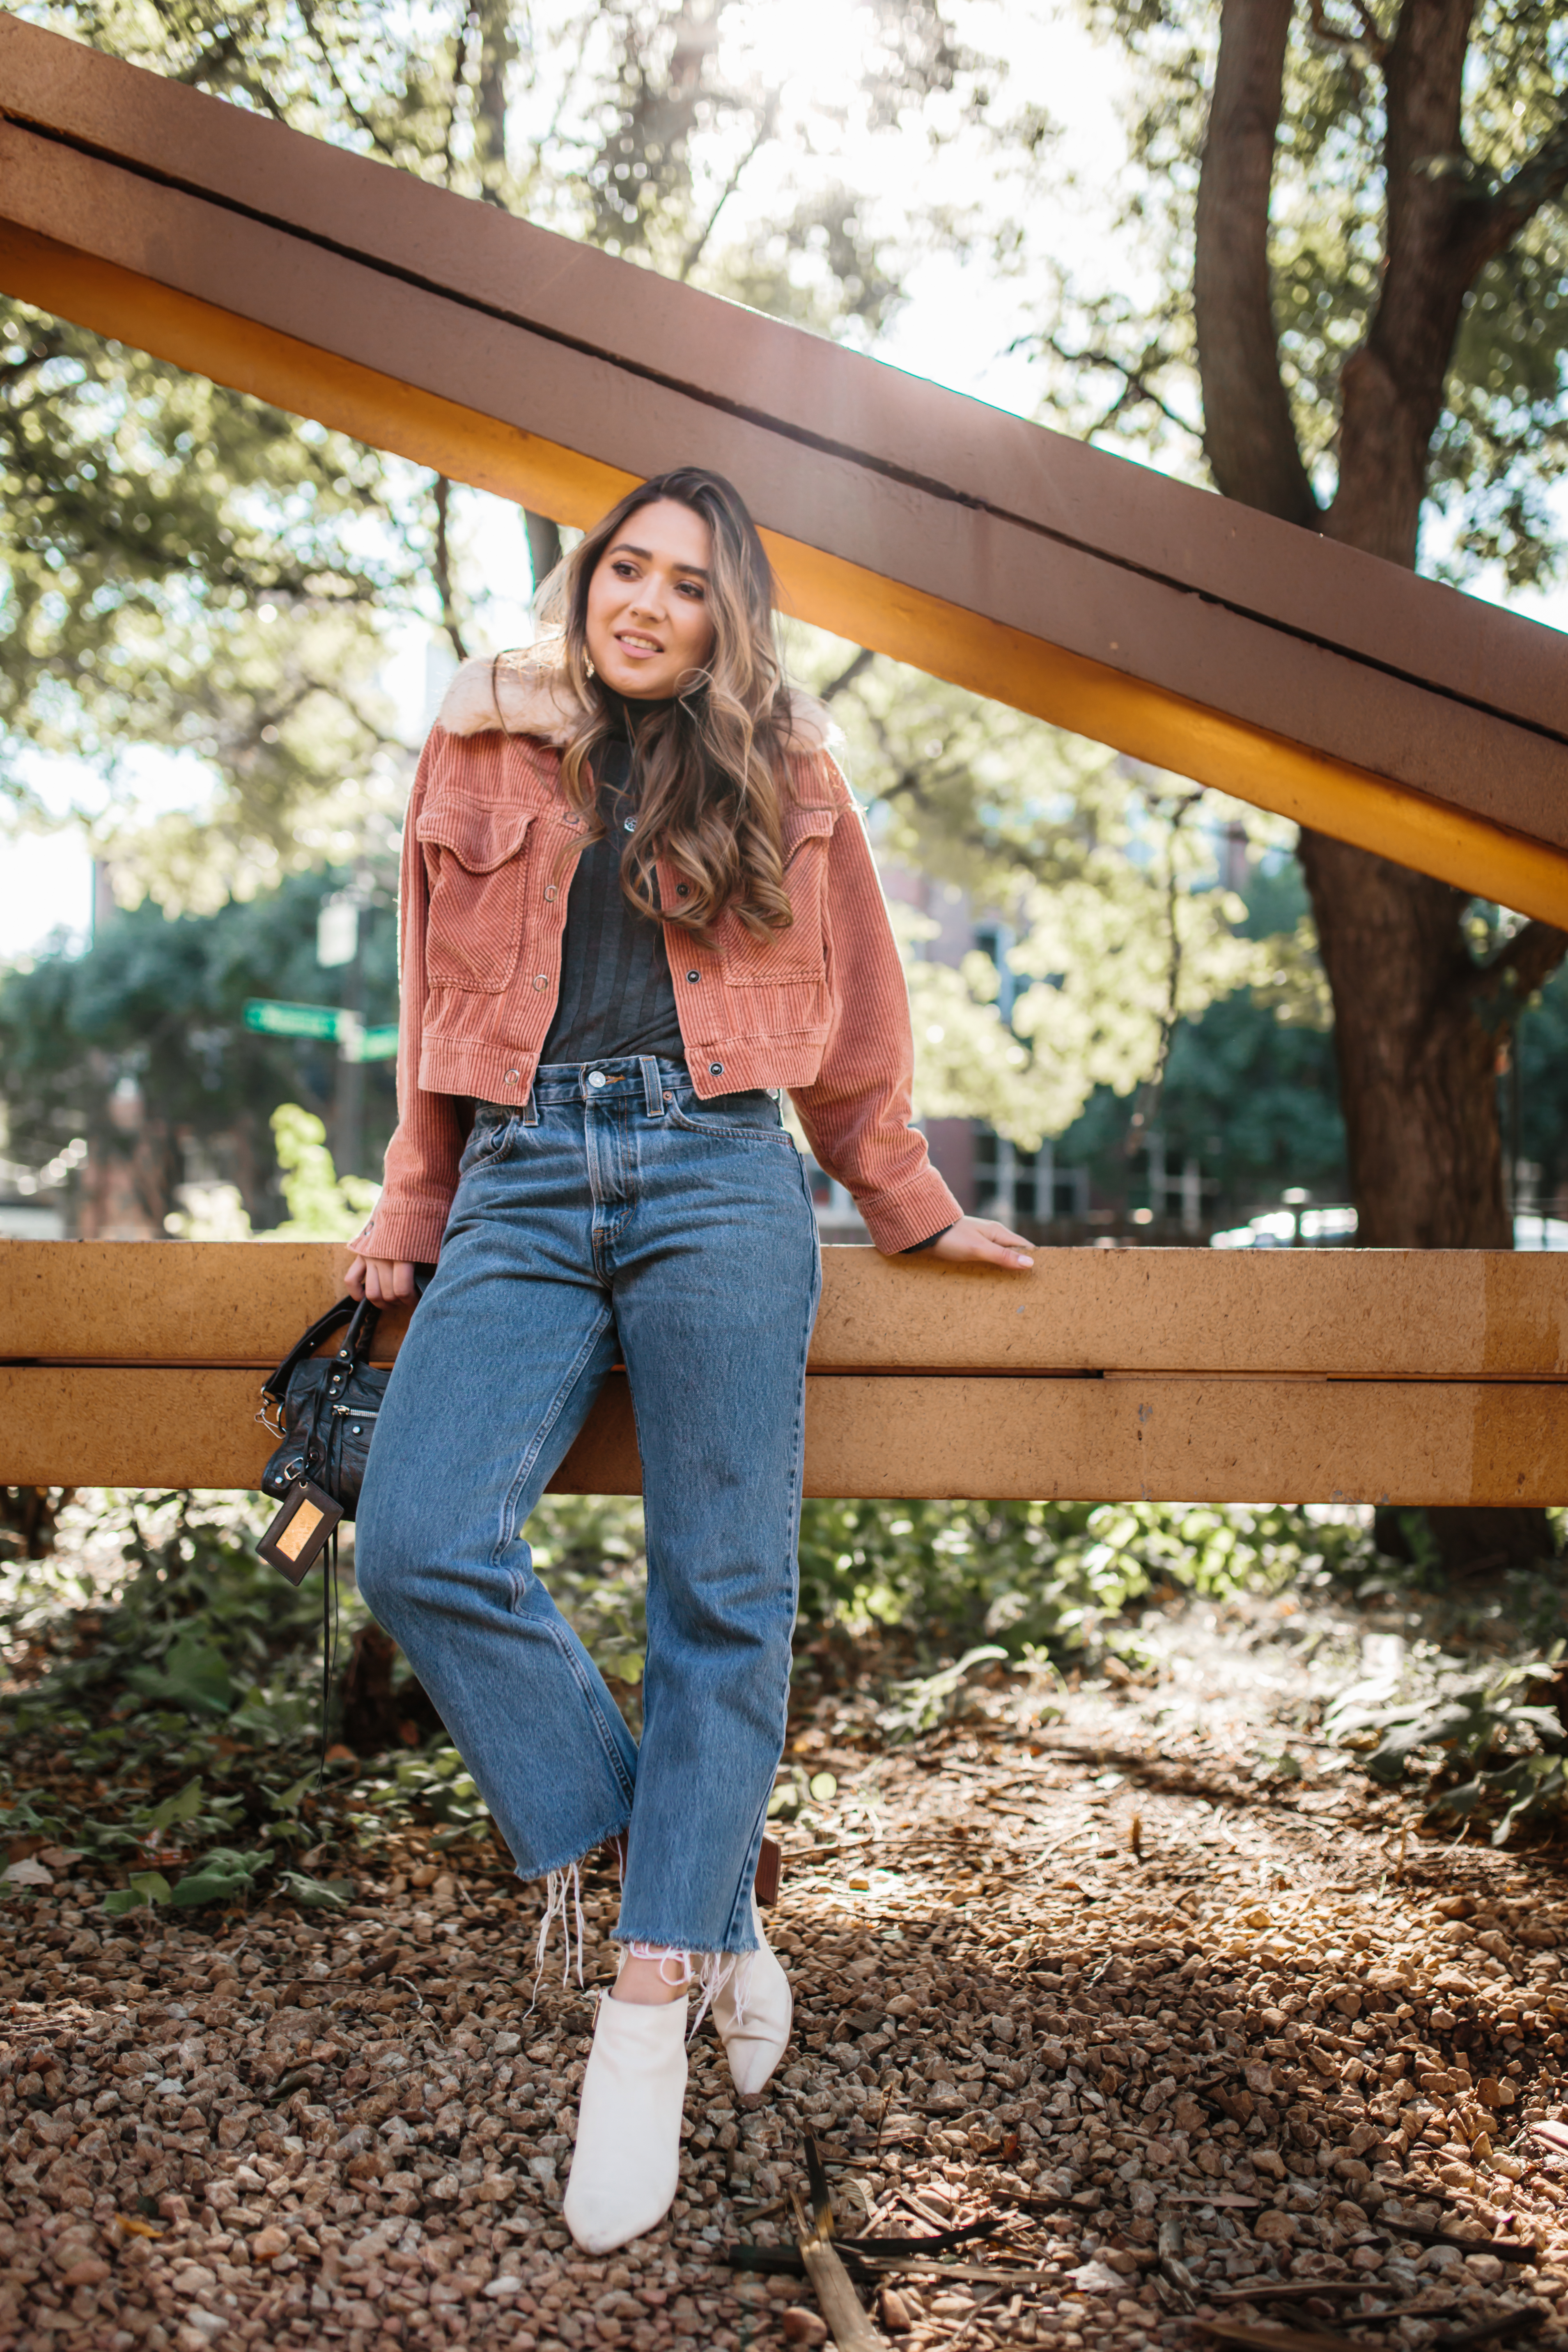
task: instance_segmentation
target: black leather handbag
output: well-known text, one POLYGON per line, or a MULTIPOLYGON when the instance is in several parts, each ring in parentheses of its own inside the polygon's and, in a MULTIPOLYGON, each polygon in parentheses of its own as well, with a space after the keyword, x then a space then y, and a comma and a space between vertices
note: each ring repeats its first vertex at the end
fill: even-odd
POLYGON ((353 1519, 389 1373, 367 1362, 380 1314, 375 1305, 345 1297, 312 1324, 263 1385, 260 1422, 284 1441, 267 1461, 260 1481, 262 1490, 283 1506, 258 1546, 260 1554, 298 1585, 321 1555, 341 1519, 353 1519), (342 1340, 333 1356, 319 1357, 316 1348, 345 1325, 342 1340))

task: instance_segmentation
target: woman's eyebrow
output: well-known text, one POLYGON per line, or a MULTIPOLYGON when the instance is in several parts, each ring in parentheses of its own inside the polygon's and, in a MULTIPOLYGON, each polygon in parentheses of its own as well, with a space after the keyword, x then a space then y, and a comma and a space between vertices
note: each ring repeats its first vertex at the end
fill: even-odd
MULTIPOLYGON (((623 541, 617 543, 609 551, 610 554, 626 552, 645 562, 654 562, 651 551, 623 541)), ((710 576, 708 572, 702 568, 678 562, 671 567, 676 571, 691 575, 706 582, 710 576)))

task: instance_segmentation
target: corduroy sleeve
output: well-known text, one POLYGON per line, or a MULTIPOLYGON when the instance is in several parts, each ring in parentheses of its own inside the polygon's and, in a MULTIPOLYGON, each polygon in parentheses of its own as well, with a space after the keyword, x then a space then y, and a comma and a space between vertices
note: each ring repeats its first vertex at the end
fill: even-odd
POLYGON ((386 1150, 384 1187, 370 1222, 349 1246, 365 1255, 426 1265, 436 1260, 456 1188, 464 1139, 458 1105, 453 1097, 426 1092, 418 1083, 426 991, 426 942, 428 887, 424 852, 416 828, 444 736, 437 728, 425 746, 405 815, 402 846, 399 920, 399 1034, 397 1065, 398 1124, 386 1150))
POLYGON ((879 1251, 891 1255, 925 1240, 961 1219, 963 1209, 929 1160, 925 1138, 910 1126, 913 1050, 907 987, 862 818, 850 801, 836 824, 828 856, 825 918, 828 987, 837 1012, 817 1076, 809 1087, 790 1090, 818 1164, 848 1190, 879 1251))

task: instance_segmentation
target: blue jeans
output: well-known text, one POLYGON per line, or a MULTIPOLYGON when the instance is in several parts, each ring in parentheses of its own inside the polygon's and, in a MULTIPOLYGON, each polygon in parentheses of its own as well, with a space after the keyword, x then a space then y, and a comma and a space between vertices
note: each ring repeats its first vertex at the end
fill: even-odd
POLYGON ((681 1064, 643 1058, 541 1068, 526 1108, 479 1107, 437 1268, 397 1357, 377 1426, 357 1521, 359 1588, 431 1696, 526 1878, 558 1871, 630 1826, 617 1938, 709 1954, 755 1948, 750 1891, 784 1738, 796 1591, 805 1359, 821 1284, 816 1222, 801 1160, 767 1092, 700 1102, 681 1064), (648 1574, 643 1737, 638 1747, 587 1653, 537 1579, 522 1529, 617 1358, 626 1364, 643 1468, 648 1574))

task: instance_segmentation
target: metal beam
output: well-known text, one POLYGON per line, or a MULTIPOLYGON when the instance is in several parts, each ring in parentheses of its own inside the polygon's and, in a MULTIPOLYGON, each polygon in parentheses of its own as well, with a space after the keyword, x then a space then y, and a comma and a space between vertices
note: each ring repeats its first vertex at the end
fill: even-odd
POLYGON ((0 15, 0 283, 19 298, 571 522, 586 523, 626 482, 684 458, 713 463, 737 479, 763 524, 790 602, 807 618, 961 684, 1547 919, 1568 922, 1568 670, 1560 635, 933 386, 0 15))

